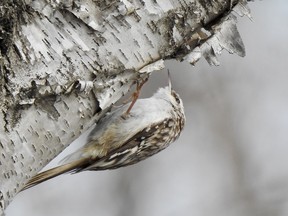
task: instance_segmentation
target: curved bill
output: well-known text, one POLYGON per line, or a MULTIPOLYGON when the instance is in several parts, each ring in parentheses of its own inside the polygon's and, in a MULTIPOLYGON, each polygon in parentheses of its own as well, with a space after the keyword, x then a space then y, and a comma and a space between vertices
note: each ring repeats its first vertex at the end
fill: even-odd
POLYGON ((172 92, 172 88, 171 77, 169 69, 167 70, 168 72, 168 87, 170 91, 171 92, 172 92))

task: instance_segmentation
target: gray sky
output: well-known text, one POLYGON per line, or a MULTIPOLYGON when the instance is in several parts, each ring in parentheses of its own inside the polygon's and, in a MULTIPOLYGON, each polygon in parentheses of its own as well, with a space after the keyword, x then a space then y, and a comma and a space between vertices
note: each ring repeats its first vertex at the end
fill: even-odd
MULTIPOLYGON (((187 118, 187 124, 181 137, 166 150, 155 156, 136 165, 112 171, 90 172, 62 176, 19 194, 7 210, 7 216, 43 216, 47 215, 62 216, 97 215, 106 216, 157 216, 161 215, 234 216, 279 216, 286 216, 288 212, 288 96, 288 72, 287 68, 288 58, 288 3, 284 0, 275 0, 271 1, 257 1, 249 4, 252 12, 253 23, 246 17, 240 18, 238 27, 246 48, 246 57, 242 58, 225 52, 219 57, 222 66, 212 68, 203 60, 193 67, 186 63, 168 62, 166 64, 172 73, 173 85, 183 99, 187 118)), ((149 97, 158 87, 167 85, 166 74, 156 72, 144 88, 142 97, 149 97)), ((51 166, 56 165, 55 161, 51 166)))

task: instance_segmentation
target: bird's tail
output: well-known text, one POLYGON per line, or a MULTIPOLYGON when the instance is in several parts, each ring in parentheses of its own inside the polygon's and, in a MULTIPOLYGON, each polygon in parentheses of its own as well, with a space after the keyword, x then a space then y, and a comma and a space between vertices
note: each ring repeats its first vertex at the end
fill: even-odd
POLYGON ((77 169, 84 166, 87 162, 88 161, 84 159, 80 159, 80 160, 75 161, 59 166, 48 170, 40 173, 30 179, 26 184, 21 190, 22 191, 34 186, 45 181, 55 177, 62 174, 73 171, 77 171, 77 169))

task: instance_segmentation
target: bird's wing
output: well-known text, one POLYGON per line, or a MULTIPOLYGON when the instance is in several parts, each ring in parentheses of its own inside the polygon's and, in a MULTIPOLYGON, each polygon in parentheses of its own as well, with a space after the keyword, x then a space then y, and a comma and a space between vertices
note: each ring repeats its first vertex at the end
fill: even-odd
MULTIPOLYGON (((77 169, 75 172, 79 172, 85 170, 99 170, 114 169, 125 166, 131 165, 140 161, 162 150, 162 147, 157 144, 147 142, 147 140, 155 134, 159 128, 159 123, 154 123, 149 129, 145 128, 134 135, 121 146, 111 151, 105 156, 94 161, 91 165, 84 168, 77 169)), ((168 123, 170 119, 167 119, 168 123)), ((159 141, 159 143, 163 141, 159 141)))
MULTIPOLYGON (((158 152, 163 149, 159 145, 147 142, 147 140, 155 134, 161 125, 159 123, 155 123, 150 126, 149 130, 146 128, 140 131, 134 135, 121 146, 108 152, 106 156, 99 158, 92 159, 90 158, 81 157, 74 161, 68 163, 48 170, 40 173, 30 179, 23 188, 22 191, 34 186, 38 184, 62 174, 70 172, 75 173, 87 170, 99 170, 114 169, 125 166, 131 165, 140 161, 158 152)), ((163 141, 159 140, 159 144, 163 141)), ((166 120, 169 122, 170 118, 166 120)))

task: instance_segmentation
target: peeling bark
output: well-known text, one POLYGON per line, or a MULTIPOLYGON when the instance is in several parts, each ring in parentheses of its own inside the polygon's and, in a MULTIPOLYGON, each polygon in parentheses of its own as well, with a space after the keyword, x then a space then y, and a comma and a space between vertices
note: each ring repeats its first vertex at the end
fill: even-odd
POLYGON ((203 55, 210 65, 218 65, 217 55, 225 48, 228 52, 244 56, 245 52, 244 46, 236 27, 236 14, 250 16, 246 0, 216 0, 212 1, 202 0, 153 1, 149 0, 113 0, 98 1, 86 0, 54 1, 42 0, 10 1, 0 2, 0 69, 1 75, 0 86, 1 90, 0 165, 0 215, 29 178, 34 175, 96 121, 120 98, 125 94, 137 80, 148 76, 153 71, 163 67, 163 60, 174 58, 180 60, 186 60, 194 65, 203 55))

